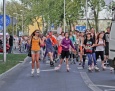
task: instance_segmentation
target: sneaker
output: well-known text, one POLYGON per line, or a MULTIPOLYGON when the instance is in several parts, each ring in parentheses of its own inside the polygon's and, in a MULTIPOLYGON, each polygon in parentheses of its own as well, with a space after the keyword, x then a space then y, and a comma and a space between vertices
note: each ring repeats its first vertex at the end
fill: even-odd
POLYGON ((91 71, 92 71, 91 67, 89 65, 88 70, 91 71))
POLYGON ((79 66, 80 65, 83 63, 79 62, 79 66))
POLYGON ((111 74, 112 73, 114 72, 114 68, 111 67, 110 70, 111 74))
POLYGON ((41 74, 40 73, 40 69, 38 67, 37 71, 37 75, 41 74))
POLYGON ((32 69, 31 74, 32 78, 34 75, 34 69, 32 69))
POLYGON ((93 68, 97 71, 99 71, 99 68, 96 66, 93 68))
POLYGON ((102 69, 105 70, 106 68, 106 66, 102 66, 102 69))
POLYGON ((65 66, 67 67, 67 72, 69 72, 70 68, 69 69, 69 65, 65 66))
POLYGON ((54 62, 52 61, 50 61, 50 66, 53 67, 54 67, 54 62))
POLYGON ((55 67, 56 72, 57 71, 60 70, 61 66, 62 65, 58 65, 58 67, 55 67))

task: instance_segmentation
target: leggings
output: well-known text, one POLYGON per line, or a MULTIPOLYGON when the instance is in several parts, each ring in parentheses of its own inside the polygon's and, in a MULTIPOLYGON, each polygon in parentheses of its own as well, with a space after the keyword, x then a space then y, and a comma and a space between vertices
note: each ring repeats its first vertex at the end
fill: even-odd
POLYGON ((75 58, 75 56, 71 51, 70 54, 70 58, 75 58))
POLYGON ((99 57, 100 56, 102 61, 104 61, 104 51, 96 51, 96 61, 99 57))
POLYGON ((97 66, 96 57, 95 53, 90 54, 90 53, 87 54, 88 60, 88 65, 92 66, 90 65, 92 65, 92 61, 93 61, 95 66, 96 64, 97 66))

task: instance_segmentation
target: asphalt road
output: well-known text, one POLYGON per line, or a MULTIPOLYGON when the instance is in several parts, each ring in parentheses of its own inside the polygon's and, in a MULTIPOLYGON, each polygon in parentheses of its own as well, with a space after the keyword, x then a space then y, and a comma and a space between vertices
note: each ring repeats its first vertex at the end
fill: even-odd
MULTIPOLYGON (((100 72, 95 72, 89 73, 87 70, 87 68, 83 69, 78 64, 74 64, 70 65, 70 72, 66 72, 66 68, 65 63, 63 65, 61 69, 57 72, 53 69, 55 68, 50 67, 49 64, 45 63, 44 65, 41 61, 41 72, 39 77, 35 74, 34 78, 33 76, 32 78, 30 74, 31 70, 31 58, 27 58, 26 62, 22 65, 20 66, 22 67, 17 68, 12 72, 5 76, 3 77, 5 78, 0 79, 0 91, 115 91, 115 74, 110 74, 109 70, 104 71, 100 70, 100 72)), ((55 64, 56 67, 59 64, 55 64)))

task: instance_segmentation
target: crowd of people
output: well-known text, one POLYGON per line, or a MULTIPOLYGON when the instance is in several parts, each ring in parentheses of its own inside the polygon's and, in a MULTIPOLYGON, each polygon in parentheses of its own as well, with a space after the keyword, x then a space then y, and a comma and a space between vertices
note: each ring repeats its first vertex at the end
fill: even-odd
MULTIPOLYGON (((90 71, 92 72, 93 70, 98 71, 100 71, 97 60, 100 59, 101 59, 101 67, 104 71, 106 69, 105 62, 106 64, 109 58, 109 41, 110 31, 110 27, 107 27, 107 31, 96 32, 94 28, 88 29, 84 32, 80 32, 76 30, 75 31, 63 32, 62 30, 61 34, 53 33, 52 31, 48 31, 46 35, 43 35, 40 30, 36 30, 30 35, 32 36, 20 36, 22 37, 12 36, 10 35, 8 39, 7 37, 7 43, 9 46, 7 45, 8 53, 12 53, 12 49, 20 51, 21 53, 23 52, 30 53, 32 58, 32 69, 31 73, 33 77, 35 70, 35 65, 36 63, 37 72, 38 76, 40 72, 40 65, 39 60, 46 62, 45 60, 47 60, 46 57, 48 56, 50 60, 50 66, 53 67, 55 66, 54 64, 59 61, 59 65, 56 67, 55 68, 55 70, 60 70, 60 69, 62 65, 63 61, 66 62, 66 68, 69 73, 70 67, 69 69, 69 64, 76 64, 77 62, 84 68, 85 68, 86 60, 88 60, 88 71, 90 71)), ((1 38, 0 40, 0 46, 3 44, 1 38)), ((113 68, 110 69, 113 70, 113 68)))
MULTIPOLYGON (((107 61, 109 57, 109 43, 110 27, 107 27, 107 31, 106 32, 102 31, 97 33, 96 32, 94 28, 88 29, 84 32, 80 32, 76 30, 76 31, 65 32, 61 32, 61 34, 53 34, 53 32, 52 31, 48 31, 46 35, 42 35, 40 31, 39 30, 35 30, 29 38, 28 41, 29 45, 30 43, 29 54, 31 51, 32 63, 32 69, 31 73, 33 77, 34 75, 35 69, 35 65, 36 63, 37 73, 39 76, 40 72, 40 66, 39 59, 44 61, 47 55, 49 57, 50 61, 50 66, 53 67, 54 67, 55 62, 59 61, 59 65, 56 67, 55 68, 56 71, 60 70, 60 69, 62 65, 63 61, 66 62, 66 68, 68 73, 70 70, 69 64, 76 64, 78 61, 80 66, 81 65, 84 69, 85 68, 86 60, 87 58, 88 62, 88 70, 92 72, 93 70, 98 71, 100 70, 98 64, 97 60, 100 58, 101 60, 101 67, 104 71, 106 69, 105 62, 107 62, 107 61)), ((110 69, 113 70, 113 68, 110 69)))
MULTIPOLYGON (((21 53, 27 53, 29 48, 29 43, 28 42, 29 36, 21 36, 19 37, 15 35, 16 36, 8 35, 6 38, 6 52, 9 53, 13 53, 14 50, 21 53)), ((0 52, 3 52, 3 38, 4 37, 0 36, 0 52)))

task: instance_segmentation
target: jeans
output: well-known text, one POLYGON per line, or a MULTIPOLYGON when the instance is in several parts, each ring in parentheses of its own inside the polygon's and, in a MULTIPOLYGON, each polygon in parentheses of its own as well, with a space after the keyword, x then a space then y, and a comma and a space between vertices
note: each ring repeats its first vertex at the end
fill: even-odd
POLYGON ((96 64, 97 66, 96 57, 95 53, 91 53, 93 54, 87 54, 88 60, 88 65, 90 65, 91 67, 93 61, 95 66, 96 64))

